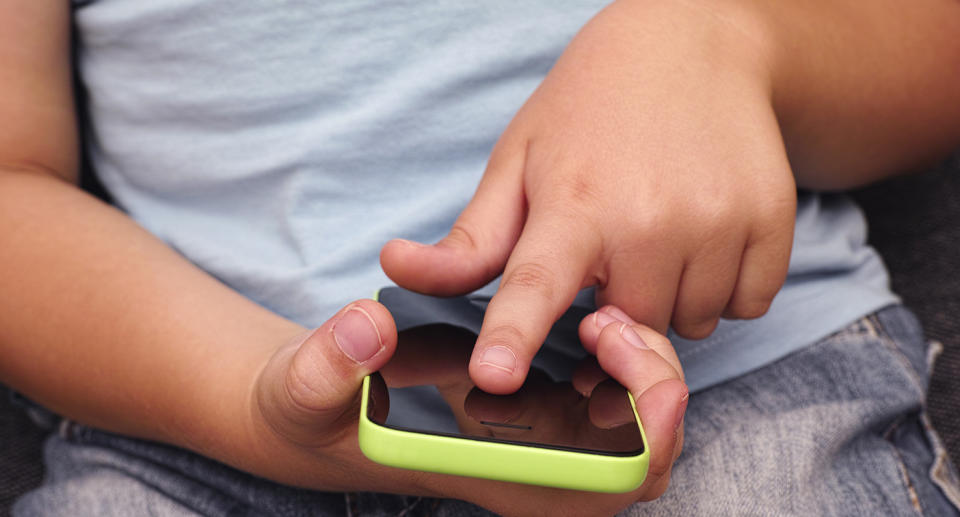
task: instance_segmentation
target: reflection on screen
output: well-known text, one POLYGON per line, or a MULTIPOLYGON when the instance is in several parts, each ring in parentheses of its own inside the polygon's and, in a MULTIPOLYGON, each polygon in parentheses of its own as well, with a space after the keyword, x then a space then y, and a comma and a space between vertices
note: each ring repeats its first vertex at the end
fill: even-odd
POLYGON ((586 393, 577 392, 569 380, 555 380, 539 369, 532 368, 523 387, 512 395, 491 395, 475 387, 466 370, 476 335, 455 327, 434 325, 403 332, 394 357, 379 374, 372 377, 368 415, 371 420, 387 427, 423 433, 561 449, 582 450, 614 455, 634 455, 642 453, 643 445, 641 434, 627 391, 615 381, 608 379, 595 385, 586 393))

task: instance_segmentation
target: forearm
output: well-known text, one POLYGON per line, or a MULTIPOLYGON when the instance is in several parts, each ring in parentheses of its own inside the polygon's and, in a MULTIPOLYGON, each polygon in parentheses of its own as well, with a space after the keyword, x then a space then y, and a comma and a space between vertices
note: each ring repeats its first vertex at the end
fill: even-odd
POLYGON ((960 30, 960 3, 956 0, 924 0, 909 2, 890 0, 863 2, 853 0, 766 2, 747 0, 766 22, 773 45, 771 83, 774 106, 798 186, 816 189, 841 189, 865 184, 889 175, 914 169, 944 156, 960 144, 960 30))
POLYGON ((221 459, 246 430, 234 427, 248 418, 243 414, 257 370, 283 341, 303 330, 298 326, 250 302, 197 269, 120 212, 97 201, 67 183, 37 172, 0 172, 0 380, 59 413, 102 428, 181 445, 221 459))
MULTIPOLYGON (((674 98, 682 98, 688 108, 721 102, 730 113, 727 118, 754 119, 758 129, 767 122, 757 114, 758 106, 773 111, 798 187, 829 190, 854 187, 929 164, 960 146, 960 13, 959 0, 877 1, 864 3, 854 0, 827 1, 693 0, 670 2, 662 0, 620 0, 601 13, 584 31, 600 30, 604 36, 587 38, 613 50, 605 51, 610 62, 590 63, 600 74, 608 64, 630 68, 626 75, 645 103, 671 106, 674 98)), ((673 118, 651 121, 673 140, 690 139, 690 134, 673 134, 676 118, 699 116, 705 128, 717 114, 699 111, 675 113, 673 118)), ((716 145, 717 137, 706 139, 701 145, 716 145)), ((599 95, 613 96, 609 87, 599 95)))

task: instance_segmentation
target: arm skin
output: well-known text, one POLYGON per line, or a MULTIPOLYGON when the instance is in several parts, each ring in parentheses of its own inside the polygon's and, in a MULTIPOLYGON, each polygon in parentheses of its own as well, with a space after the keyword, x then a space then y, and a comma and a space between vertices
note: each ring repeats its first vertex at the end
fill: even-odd
POLYGON ((177 445, 280 483, 323 490, 370 491, 451 497, 471 501, 501 513, 521 515, 612 514, 636 501, 656 498, 668 487, 671 465, 681 450, 685 387, 670 341, 648 328, 623 318, 588 316, 581 334, 585 345, 605 364, 617 365, 609 373, 630 389, 644 418, 652 459, 646 483, 631 494, 593 494, 402 470, 375 465, 361 454, 357 442, 358 389, 364 376, 386 365, 399 340, 390 313, 372 299, 353 302, 311 332, 252 303, 198 269, 119 211, 76 189, 76 134, 70 83, 68 2, 0 0, 0 235, 0 381, 66 417, 107 430, 177 445), (628 324, 651 348, 637 355, 616 329, 628 324))
POLYGON ((770 46, 772 98, 792 167, 799 186, 814 189, 843 189, 860 186, 893 175, 927 166, 960 146, 960 32, 960 0, 927 0, 911 2, 888 0, 867 2, 818 0, 782 2, 753 2, 773 42, 770 46))
POLYGON ((70 79, 68 2, 4 1, 0 3, 0 154, 0 380, 50 408, 89 424, 132 435, 184 445, 209 456, 222 457, 247 430, 222 423, 249 421, 246 404, 257 372, 277 347, 305 329, 253 304, 193 266, 117 210, 76 189, 77 142, 70 79))

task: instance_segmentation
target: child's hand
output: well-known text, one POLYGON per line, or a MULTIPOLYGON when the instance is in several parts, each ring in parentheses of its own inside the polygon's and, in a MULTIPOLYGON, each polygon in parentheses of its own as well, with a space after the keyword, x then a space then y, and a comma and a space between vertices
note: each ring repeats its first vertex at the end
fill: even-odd
POLYGON ((618 2, 605 9, 583 29, 499 139, 479 188, 447 237, 432 247, 394 240, 380 254, 384 269, 399 285, 422 292, 448 295, 474 290, 503 273, 499 290, 492 300, 472 358, 471 376, 483 390, 507 394, 521 386, 532 358, 554 321, 570 304, 579 289, 596 284, 599 304, 612 303, 661 333, 670 325, 684 337, 701 338, 711 333, 720 317, 749 318, 762 316, 785 278, 792 240, 796 198, 795 186, 771 103, 763 33, 741 19, 721 19, 696 6, 670 2, 618 2))
POLYGON ((253 383, 250 416, 243 453, 231 461, 235 466, 283 483, 322 490, 377 491, 463 499, 509 515, 612 514, 636 501, 657 498, 668 486, 671 467, 683 442, 681 424, 686 405, 686 390, 670 342, 651 329, 623 318, 622 314, 606 308, 604 315, 586 317, 580 331, 588 349, 596 353, 600 363, 634 394, 651 448, 651 463, 646 482, 635 492, 611 495, 553 489, 396 469, 375 464, 363 457, 357 442, 359 391, 363 377, 385 365, 397 347, 398 337, 390 313, 381 305, 368 299, 351 304, 322 326, 278 349, 253 383), (625 322, 650 347, 639 349, 620 330, 625 322))

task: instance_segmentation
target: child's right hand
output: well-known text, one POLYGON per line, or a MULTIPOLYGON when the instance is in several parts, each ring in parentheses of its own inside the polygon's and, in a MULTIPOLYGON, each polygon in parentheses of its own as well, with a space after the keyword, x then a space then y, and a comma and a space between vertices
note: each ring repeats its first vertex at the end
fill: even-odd
POLYGON ((477 385, 488 392, 513 393, 524 381, 530 362, 552 325, 584 287, 596 286, 597 305, 614 304, 639 321, 663 333, 670 327, 683 337, 702 340, 714 330, 720 318, 755 318, 764 314, 786 278, 796 212, 796 188, 770 93, 771 68, 766 57, 771 53, 767 27, 752 16, 731 16, 715 3, 639 2, 628 0, 611 3, 580 31, 546 77, 519 111, 496 143, 477 191, 444 239, 431 246, 392 240, 380 252, 384 271, 402 287, 432 295, 465 294, 503 275, 487 308, 469 371, 477 385))
POLYGON ((646 482, 635 492, 624 494, 596 494, 418 472, 381 466, 366 459, 358 448, 357 435, 360 385, 364 376, 385 366, 395 351, 398 338, 394 322, 386 308, 373 300, 361 300, 348 305, 322 326, 278 348, 251 385, 249 420, 244 430, 246 449, 232 464, 285 484, 324 490, 369 491, 425 495, 466 500, 504 514, 611 514, 638 500, 651 500, 661 495, 668 485, 671 467, 681 447, 685 387, 670 341, 652 330, 605 308, 605 316, 588 316, 581 327, 581 336, 587 349, 595 351, 600 364, 635 395, 650 445, 652 460, 646 482), (632 328, 650 348, 638 353, 635 346, 623 338, 622 325, 632 328))

